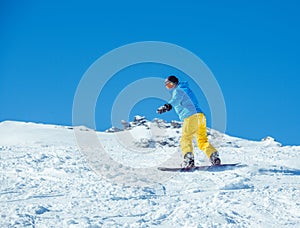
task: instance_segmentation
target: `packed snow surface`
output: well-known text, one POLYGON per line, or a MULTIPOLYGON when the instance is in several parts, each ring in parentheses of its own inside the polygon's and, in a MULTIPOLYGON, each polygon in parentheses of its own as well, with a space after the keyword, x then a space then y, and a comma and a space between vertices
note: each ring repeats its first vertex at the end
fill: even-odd
MULTIPOLYGON (((82 127, 70 127, 7 121, 0 123, 0 227, 156 227, 300 227, 300 146, 283 146, 271 137, 267 137, 261 141, 251 141, 229 136, 209 129, 209 139, 218 149, 223 163, 240 163, 238 167, 216 171, 198 171, 186 173, 170 173, 157 170, 157 166, 178 167, 181 162, 180 152, 178 148, 181 130, 179 123, 166 123, 160 120, 150 122, 142 118, 137 118, 134 122, 128 123, 125 131, 116 131, 98 132, 82 127), (87 150, 95 153, 89 157, 83 150, 82 143, 89 134, 94 134, 110 160, 104 164, 96 148, 87 150)), ((195 146, 196 164, 201 165, 209 164, 208 159, 195 146)))

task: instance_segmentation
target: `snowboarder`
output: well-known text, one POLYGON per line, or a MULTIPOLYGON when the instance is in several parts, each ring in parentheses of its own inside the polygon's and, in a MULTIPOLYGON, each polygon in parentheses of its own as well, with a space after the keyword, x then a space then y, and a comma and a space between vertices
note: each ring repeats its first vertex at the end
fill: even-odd
POLYGON ((192 141, 194 136, 197 140, 197 144, 200 150, 201 150, 206 154, 210 161, 212 165, 220 165, 221 161, 219 155, 217 151, 208 141, 206 129, 206 118, 204 114, 200 108, 196 97, 189 87, 188 82, 180 82, 176 76, 170 75, 165 81, 165 87, 171 91, 172 97, 170 101, 166 104, 162 106, 157 109, 157 113, 161 114, 174 108, 180 119, 183 123, 182 130, 182 136, 180 140, 180 145, 182 152, 184 161, 183 159, 182 167, 186 168, 190 168, 195 166, 194 161, 193 142, 192 141))

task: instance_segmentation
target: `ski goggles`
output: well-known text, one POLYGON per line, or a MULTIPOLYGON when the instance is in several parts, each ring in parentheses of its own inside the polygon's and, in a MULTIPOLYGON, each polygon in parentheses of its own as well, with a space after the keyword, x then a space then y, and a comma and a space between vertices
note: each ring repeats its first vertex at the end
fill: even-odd
POLYGON ((166 80, 165 83, 166 88, 171 89, 175 86, 175 83, 172 82, 168 80, 166 80))

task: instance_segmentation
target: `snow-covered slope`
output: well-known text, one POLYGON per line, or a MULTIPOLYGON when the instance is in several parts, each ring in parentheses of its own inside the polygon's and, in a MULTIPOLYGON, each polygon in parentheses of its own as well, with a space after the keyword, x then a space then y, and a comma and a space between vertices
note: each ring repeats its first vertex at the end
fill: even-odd
MULTIPOLYGON (((0 123, 0 227, 215 227, 300 227, 300 146, 282 146, 269 137, 259 142, 246 140, 225 135, 213 130, 208 131, 210 140, 219 150, 223 163, 241 162, 241 166, 233 169, 216 172, 171 173, 166 175, 156 169, 158 165, 178 166, 181 160, 178 148, 180 133, 180 123, 166 123, 160 120, 150 122, 141 117, 130 123, 123 123, 127 130, 114 133, 117 129, 112 129, 107 132, 95 132, 84 127, 68 127, 8 121, 0 123), (107 163, 103 169, 97 169, 83 151, 80 141, 90 134, 94 134, 113 162, 107 163)), ((201 151, 195 148, 197 164, 209 164, 201 151)), ((95 153, 94 160, 101 159, 95 153)))

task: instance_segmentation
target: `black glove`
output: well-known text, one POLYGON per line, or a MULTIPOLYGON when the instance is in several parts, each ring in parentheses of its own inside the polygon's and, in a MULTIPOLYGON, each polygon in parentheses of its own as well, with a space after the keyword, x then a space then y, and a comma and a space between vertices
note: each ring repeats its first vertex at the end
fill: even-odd
POLYGON ((158 108, 156 112, 159 114, 161 114, 167 111, 170 111, 172 109, 172 105, 170 104, 165 104, 165 105, 158 108))

